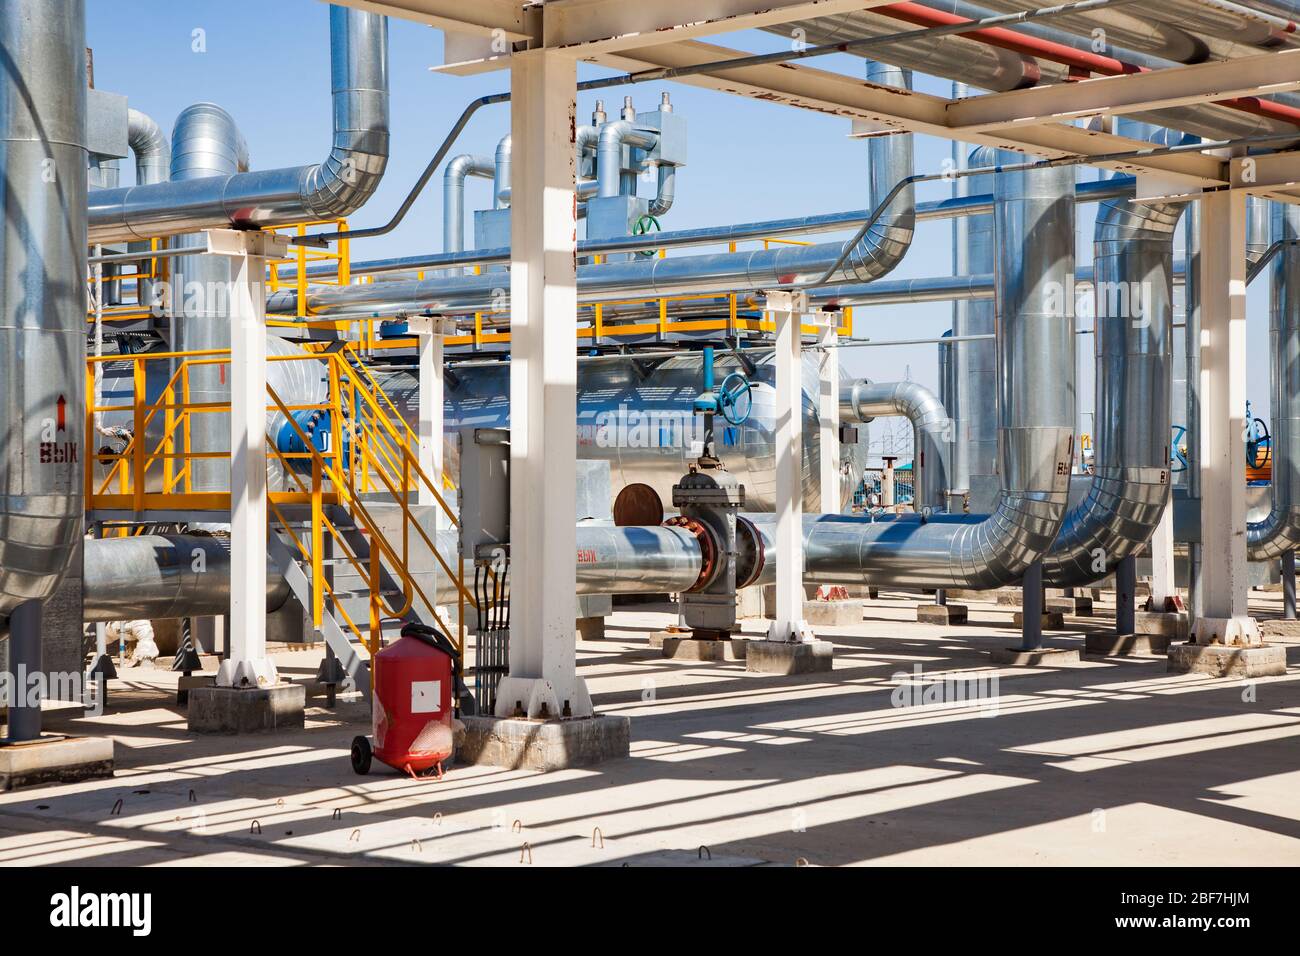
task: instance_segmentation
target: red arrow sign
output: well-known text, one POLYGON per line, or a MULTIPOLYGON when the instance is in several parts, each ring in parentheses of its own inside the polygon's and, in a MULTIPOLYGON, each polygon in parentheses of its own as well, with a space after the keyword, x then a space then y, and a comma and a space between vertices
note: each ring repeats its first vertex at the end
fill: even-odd
POLYGON ((57 401, 57 431, 66 431, 66 400, 64 396, 60 395, 57 401))

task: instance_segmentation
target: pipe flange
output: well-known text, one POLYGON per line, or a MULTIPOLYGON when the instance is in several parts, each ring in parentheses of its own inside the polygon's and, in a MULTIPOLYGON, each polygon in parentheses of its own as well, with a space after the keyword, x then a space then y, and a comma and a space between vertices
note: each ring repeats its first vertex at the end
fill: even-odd
POLYGON ((756 526, 750 519, 738 515, 736 521, 736 542, 737 590, 750 586, 758 580, 765 566, 765 549, 762 537, 756 526))
POLYGON ((664 522, 664 526, 683 528, 695 536, 700 543, 701 553, 701 569, 697 579, 692 586, 686 589, 687 593, 702 590, 712 582, 718 569, 718 556, 719 550, 714 532, 707 524, 695 518, 679 515, 671 518, 664 522))

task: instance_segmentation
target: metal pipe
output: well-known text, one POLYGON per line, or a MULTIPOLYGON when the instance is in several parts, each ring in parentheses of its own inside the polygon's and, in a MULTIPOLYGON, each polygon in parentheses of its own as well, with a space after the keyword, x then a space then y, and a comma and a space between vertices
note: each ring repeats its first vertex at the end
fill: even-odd
POLYGON ((499 141, 495 151, 494 162, 494 185, 493 189, 494 203, 494 208, 501 208, 509 204, 508 196, 511 180, 512 146, 512 134, 508 133, 499 141))
MULTIPOLYGON (((1054 586, 1082 585, 1103 577, 1150 539, 1170 498, 1171 383, 1173 303, 1173 240, 1184 203, 1111 202, 1103 203, 1096 218, 1093 263, 1095 287, 1096 434, 1094 471, 1086 498, 1068 512, 1057 539, 1043 561, 1045 579, 1054 586)), ((1124 132, 1136 138, 1154 138, 1160 132, 1144 126, 1124 132)))
MULTIPOLYGON (((83 621, 89 623, 136 619, 151 620, 229 614, 231 557, 229 538, 198 535, 165 534, 93 539, 85 541, 83 577, 83 621)), ((267 613, 277 611, 289 597, 289 585, 271 564, 267 576, 267 613)))
POLYGON ((85 356, 87 293, 85 278, 87 177, 85 21, 84 0, 11 0, 0 5, 0 145, 0 201, 5 211, 0 242, 0 380, 4 388, 0 428, 7 444, 0 462, 0 621, 25 602, 42 602, 54 594, 82 535, 85 440, 85 356))
POLYGON ((822 583, 935 588, 994 588, 1018 581, 1051 546, 1066 511, 1074 432, 1074 316, 1051 306, 1050 292, 1065 287, 1074 263, 1073 171, 1067 167, 1047 167, 996 176, 995 222, 999 280, 998 335, 1001 496, 991 515, 888 515, 880 518, 822 514, 804 517, 804 564, 806 577, 822 583))
POLYGON ((363 205, 377 187, 387 164, 389 151, 388 104, 387 20, 382 16, 333 5, 330 9, 332 99, 334 106, 334 135, 330 153, 322 164, 197 179, 180 184, 173 182, 102 191, 93 197, 89 213, 91 242, 100 243, 190 233, 212 228, 257 228, 307 221, 333 220, 347 216, 363 205))
MULTIPOLYGON (((226 256, 197 254, 173 259, 171 278, 171 309, 172 340, 177 351, 186 352, 230 349, 232 260, 226 256)), ((174 125, 170 186, 209 181, 214 177, 231 176, 248 166, 247 146, 231 114, 213 103, 199 103, 182 110, 174 125)), ((230 390, 227 365, 208 364, 190 367, 188 374, 190 402, 229 404, 230 390)), ((230 450, 229 413, 221 412, 191 416, 189 431, 192 451, 203 454, 230 450)), ((193 491, 229 491, 229 463, 218 459, 198 458, 190 462, 193 491)), ((204 250, 208 240, 202 232, 175 237, 171 243, 176 249, 204 250)))
MULTIPOLYGON (((145 113, 134 109, 128 109, 128 143, 135 156, 136 185, 149 185, 168 181, 170 176, 171 148, 169 141, 157 122, 145 113)), ((162 305, 158 298, 154 279, 137 279, 137 301, 146 307, 153 309, 162 305)), ((140 253, 149 251, 150 242, 133 242, 128 245, 129 252, 140 253)))
POLYGON ((653 148, 658 141, 658 134, 651 130, 638 127, 632 122, 625 119, 605 123, 599 130, 596 156, 597 166, 598 197, 619 196, 621 189, 624 151, 625 147, 653 148))
MULTIPOLYGON (((838 275, 845 281, 869 282, 890 272, 904 256, 914 233, 914 188, 910 180, 913 154, 911 133, 872 139, 869 144, 868 184, 870 197, 875 203, 875 222, 855 240, 806 246, 782 245, 772 249, 667 259, 654 258, 579 267, 578 288, 583 301, 606 299, 629 290, 656 296, 687 290, 694 292, 729 292, 741 289, 765 290, 822 279, 828 269, 843 261, 838 275), (892 197, 882 210, 880 204, 885 196, 892 197)), ((447 311, 495 307, 504 293, 500 275, 486 275, 309 289, 307 306, 310 314, 321 315, 400 303, 403 309, 447 311)), ((910 74, 896 68, 868 64, 868 75, 875 83, 910 89, 910 74)), ((297 292, 286 290, 268 297, 268 312, 297 312, 297 292)))
POLYGON ((948 443, 952 432, 952 423, 939 397, 929 389, 916 382, 873 383, 866 379, 842 384, 840 392, 840 418, 847 422, 870 422, 876 417, 903 416, 908 418, 913 428, 916 509, 942 510, 946 507, 948 443))
POLYGON ((654 593, 677 593, 689 590, 697 584, 705 565, 701 541, 689 530, 679 527, 621 527, 583 523, 577 526, 577 593, 582 594, 654 593))
POLYGON ((493 160, 486 157, 469 154, 463 154, 452 159, 444 170, 443 185, 443 252, 458 252, 464 249, 464 208, 465 180, 468 175, 492 180, 497 172, 493 160))
POLYGON ((1275 203, 1272 209, 1273 238, 1286 242, 1275 256, 1270 275, 1270 363, 1272 459, 1271 510, 1263 520, 1248 523, 1246 532, 1247 552, 1250 560, 1275 560, 1300 546, 1300 245, 1285 241, 1300 238, 1300 211, 1287 204, 1275 203))
MULTIPOLYGON (((747 223, 668 231, 646 235, 578 241, 577 249, 579 256, 612 254, 707 245, 718 245, 749 240, 833 232, 857 227, 872 215, 873 209, 859 209, 840 212, 747 223)), ((349 269, 353 275, 410 272, 464 265, 504 264, 510 261, 510 248, 471 250, 452 255, 437 253, 353 262, 349 269)), ((919 222, 992 213, 992 194, 985 193, 920 203, 915 206, 915 220, 919 222)), ((1076 202, 1087 203, 1133 195, 1134 178, 1122 174, 1111 179, 1082 182, 1076 185, 1076 202)), ((338 268, 335 264, 323 263, 307 268, 308 279, 336 277, 338 268)), ((296 267, 281 267, 281 278, 294 278, 296 267)))

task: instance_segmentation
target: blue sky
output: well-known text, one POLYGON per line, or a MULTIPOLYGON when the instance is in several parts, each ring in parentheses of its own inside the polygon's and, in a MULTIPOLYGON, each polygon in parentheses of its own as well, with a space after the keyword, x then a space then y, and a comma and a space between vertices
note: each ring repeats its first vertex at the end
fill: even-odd
MULTIPOLYGON (((212 101, 231 111, 247 140, 255 169, 294 165, 323 159, 329 144, 328 11, 318 0, 87 0, 87 43, 93 48, 97 87, 128 95, 131 106, 151 114, 168 133, 179 111, 194 102, 212 101)), ((649 84, 605 93, 611 115, 630 91, 638 108, 650 109, 663 89, 670 90, 676 111, 689 121, 689 163, 677 177, 677 203, 663 223, 669 229, 855 209, 866 206, 866 144, 848 138, 849 121, 676 84, 649 84)), ((424 26, 395 19, 390 25, 392 158, 385 179, 370 203, 350 220, 354 228, 384 222, 398 205, 468 99, 509 87, 506 72, 462 78, 431 73, 427 67, 441 62, 442 33, 424 26)), ((440 250, 441 197, 436 178, 398 232, 354 246, 354 259, 440 250)), ((925 304, 859 310, 855 329, 876 340, 940 335, 951 326, 949 304, 925 304)), ((883 381, 906 377, 936 387, 935 350, 929 346, 845 350, 842 365, 852 373, 883 381)), ((1257 410, 1268 409, 1267 283, 1263 276, 1252 285, 1249 308, 1250 396, 1257 410)), ((949 224, 921 224, 913 248, 892 279, 946 274, 951 270, 949 224)), ((491 153, 508 128, 508 105, 485 108, 471 123, 452 152, 491 153)), ((917 136, 916 170, 936 172, 951 150, 947 141, 917 136)), ((785 46, 783 38, 747 31, 716 42, 758 52, 785 46)), ((858 76, 863 68, 859 57, 823 57, 816 66, 858 76)), ((469 210, 488 204, 488 183, 471 180, 466 199, 469 210)), ((917 89, 948 96, 949 82, 917 76, 917 89)), ((925 184, 919 199, 947 196, 948 184, 925 184)), ((1079 216, 1080 237, 1091 235, 1092 209, 1083 206, 1079 216)), ((579 119, 588 119, 596 96, 584 94, 579 100, 579 119)), ((1080 383, 1081 404, 1091 407, 1090 372, 1080 383)), ((1080 337, 1084 369, 1090 369, 1091 337, 1080 337)), ((1090 242, 1079 243, 1079 264, 1090 261, 1090 242)), ((583 66, 582 78, 608 72, 583 66)), ((122 182, 132 181, 127 161, 122 182)))

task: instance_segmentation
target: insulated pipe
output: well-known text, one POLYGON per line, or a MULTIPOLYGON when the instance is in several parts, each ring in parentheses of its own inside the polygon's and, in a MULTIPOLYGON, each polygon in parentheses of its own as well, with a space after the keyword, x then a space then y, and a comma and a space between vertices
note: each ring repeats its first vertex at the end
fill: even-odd
MULTIPOLYGON (((225 614, 229 612, 231 559, 229 538, 198 535, 168 534, 86 540, 85 544, 83 582, 83 621, 89 623, 143 618, 151 620, 225 614)), ((676 593, 694 588, 711 562, 706 560, 706 544, 684 527, 620 527, 580 523, 577 528, 577 594, 676 593)), ((266 605, 269 614, 283 607, 291 589, 277 569, 268 567, 266 605)))
MULTIPOLYGON (((198 254, 177 257, 172 261, 171 288, 172 340, 178 352, 218 350, 230 348, 230 296, 233 261, 227 256, 198 254)), ((216 104, 202 103, 185 108, 178 116, 173 131, 170 187, 179 187, 190 182, 208 182, 212 177, 233 175, 248 165, 247 148, 232 116, 216 104)), ((190 367, 188 373, 190 402, 228 404, 231 396, 226 364, 201 364, 190 367)), ((191 416, 190 429, 191 450, 202 454, 230 450, 229 413, 210 412, 191 416)), ((219 459, 198 458, 191 461, 191 482, 195 492, 229 491, 229 463, 219 459)), ((206 250, 208 240, 202 232, 173 238, 173 248, 206 250)))
POLYGON ((458 252, 464 249, 464 208, 465 180, 467 176, 494 179, 496 168, 493 160, 486 157, 469 154, 462 154, 452 159, 445 167, 443 181, 443 248, 444 252, 458 252))
POLYGON ((82 533, 85 441, 85 357, 87 290, 85 279, 87 178, 85 0, 8 0, 0 5, 0 178, 4 213, 0 243, 0 379, 4 392, 0 408, 0 434, 5 452, 0 458, 0 622, 25 603, 48 600, 62 579, 82 533))
MULTIPOLYGON (((887 274, 900 262, 911 243, 915 224, 914 186, 910 184, 898 192, 888 208, 854 246, 851 241, 802 246, 780 245, 772 249, 664 259, 653 258, 578 267, 578 290, 582 301, 598 301, 626 293, 662 296, 685 290, 696 293, 763 290, 817 280, 847 252, 838 274, 841 281, 868 282, 887 274)), ((307 307, 311 314, 326 315, 384 308, 447 311, 503 308, 503 290, 499 274, 427 280, 407 280, 342 287, 309 289, 307 307)), ((873 138, 869 143, 869 199, 879 201, 914 171, 911 134, 873 138)), ((896 68, 868 64, 871 81, 910 90, 910 74, 896 68)), ((269 296, 267 310, 274 313, 297 311, 297 292, 286 290, 269 296)))
POLYGON ((1300 246, 1294 242, 1300 238, 1300 211, 1289 204, 1275 203, 1272 209, 1273 236, 1276 240, 1291 240, 1279 249, 1270 271, 1270 378, 1272 410, 1272 452, 1271 510, 1265 519, 1247 524, 1247 549, 1249 558, 1256 561, 1276 559, 1300 546, 1300 246))
POLYGON ((624 147, 654 148, 658 141, 658 134, 651 130, 639 127, 631 121, 619 120, 605 123, 599 130, 596 159, 597 165, 598 197, 620 196, 624 147))
MULTIPOLYGON (((998 349, 994 340, 962 342, 955 347, 954 368, 960 417, 955 427, 954 470, 949 479, 952 489, 971 493, 973 475, 978 490, 991 494, 998 458, 997 374, 998 349)), ((972 216, 966 222, 964 245, 960 258, 966 270, 973 274, 992 273, 995 267, 994 219, 991 214, 972 216)), ((958 303, 954 316, 954 334, 958 336, 985 335, 995 332, 995 304, 990 300, 958 303)), ((989 147, 976 147, 969 155, 966 168, 976 168, 1016 161, 1020 157, 989 147)), ((958 183, 972 192, 985 188, 990 176, 968 177, 958 183)), ((987 507, 987 495, 976 494, 977 508, 987 507)))
POLYGON ((136 185, 147 185, 166 182, 170 175, 171 149, 167 138, 156 121, 146 114, 136 109, 128 109, 128 142, 135 158, 136 185))
POLYGON ((1096 461, 1087 496, 1068 513, 1055 543, 1043 560, 1045 581, 1056 586, 1080 585, 1102 578, 1149 540, 1170 498, 1170 479, 1173 259, 1174 235, 1185 203, 1143 203, 1108 201, 1099 208, 1094 237, 1094 274, 1096 382, 1096 461))
POLYGON ((502 208, 508 204, 508 197, 511 181, 512 143, 512 134, 506 134, 499 142, 495 150, 494 163, 494 208, 502 208))
POLYGON ((257 228, 307 221, 332 220, 345 217, 363 205, 377 187, 386 167, 389 150, 387 20, 381 16, 338 6, 330 6, 331 70, 334 123, 333 143, 327 159, 321 164, 198 179, 183 185, 174 182, 105 191, 94 195, 90 209, 90 242, 99 243, 190 233, 213 228, 257 228))
POLYGON ((927 507, 935 511, 946 509, 948 443, 951 437, 952 423, 939 397, 925 386, 915 382, 873 383, 866 379, 842 384, 840 394, 840 417, 843 422, 871 422, 875 417, 906 416, 912 424, 914 437, 915 499, 917 512, 927 507))
MULTIPOLYGON (((1049 549, 1059 530, 1067 505, 1074 430, 1074 323, 1072 313, 1057 304, 1074 266, 1073 169, 1060 167, 997 175, 995 184, 998 273, 998 339, 1001 496, 992 515, 887 515, 882 518, 833 515, 804 516, 804 563, 806 579, 829 584, 860 584, 922 588, 994 588, 1014 583, 1049 549)), ((756 524, 772 518, 749 515, 756 524)))
POLYGON ((675 187, 676 165, 660 164, 657 170, 657 190, 655 198, 649 203, 648 214, 655 217, 664 216, 671 208, 675 199, 675 187))
MULTIPOLYGON (((136 185, 148 185, 165 182, 170 178, 171 148, 167 138, 155 120, 141 111, 128 109, 128 142, 135 158, 136 185)), ((137 279, 137 298, 139 303, 150 309, 163 304, 156 300, 154 279, 137 279)), ((148 250, 148 243, 137 242, 128 244, 128 251, 139 252, 148 250)), ((144 263, 139 263, 140 271, 144 270, 144 263)))
MULTIPOLYGON (((83 621, 87 623, 137 619, 161 619, 223 615, 230 612, 230 538, 195 535, 166 534, 86 540, 83 573, 83 621)), ((288 598, 290 588, 277 570, 268 566, 267 585, 267 613, 280 609, 288 598)))
MULTIPOLYGON (((666 231, 650 236, 617 237, 578 241, 578 255, 608 254, 705 245, 717 245, 754 239, 773 238, 837 231, 857 227, 871 216, 873 210, 862 209, 765 221, 666 231)), ((351 273, 355 275, 427 270, 461 265, 509 263, 511 251, 507 248, 477 249, 453 255, 438 253, 360 261, 351 264, 351 273)), ((915 204, 913 219, 917 222, 992 214, 992 195, 984 193, 915 204)), ((1080 182, 1076 186, 1076 203, 1091 203, 1110 198, 1133 197, 1135 179, 1123 174, 1110 179, 1080 182)), ((325 263, 307 268, 308 279, 336 277, 338 266, 325 263)), ((281 278, 290 279, 296 276, 295 267, 281 267, 281 278)))
POLYGON ((577 594, 656 593, 680 593, 696 586, 710 562, 705 560, 705 549, 708 545, 685 527, 624 527, 580 523, 577 528, 577 594))

